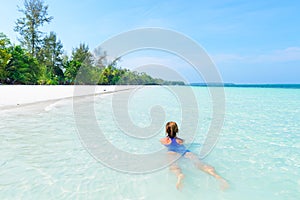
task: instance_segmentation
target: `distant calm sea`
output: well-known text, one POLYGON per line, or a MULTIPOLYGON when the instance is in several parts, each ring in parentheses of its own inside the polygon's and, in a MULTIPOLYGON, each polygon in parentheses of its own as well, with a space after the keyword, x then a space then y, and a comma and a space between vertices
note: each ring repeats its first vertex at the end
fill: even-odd
MULTIPOLYGON (((215 179, 198 170, 187 159, 181 159, 179 163, 185 175, 183 191, 177 191, 175 187, 176 177, 166 168, 152 173, 137 175, 122 173, 109 168, 94 159, 82 145, 78 136, 72 108, 72 100, 63 100, 55 102, 38 104, 16 109, 0 111, 0 199, 151 199, 165 199, 262 200, 270 199, 275 200, 300 200, 300 85, 228 85, 224 88, 226 109, 223 128, 217 144, 213 150, 204 160, 215 167, 220 174, 227 179, 230 184, 230 189, 224 192, 220 190, 218 183, 215 179)), ((163 148, 158 139, 164 136, 163 127, 161 132, 146 140, 141 141, 124 135, 115 123, 115 117, 112 111, 112 95, 101 95, 96 97, 95 112, 99 126, 103 131, 110 142, 119 148, 134 153, 147 153, 163 148)), ((173 120, 180 122, 181 118, 180 103, 168 89, 157 86, 142 89, 135 92, 128 103, 131 120, 137 125, 141 127, 151 124, 149 109, 155 105, 160 105, 165 111, 166 121, 173 120)), ((199 124, 194 145, 190 147, 194 153, 198 154, 204 140, 212 118, 211 98, 207 87, 192 86, 198 102, 199 112, 199 124)), ((185 137, 188 133, 180 132, 180 137, 185 137)), ((82 99, 83 109, 88 102, 82 99)), ((183 93, 188 88, 180 86, 183 93)))
POLYGON ((248 88, 283 88, 298 89, 300 88, 300 84, 240 84, 226 83, 222 84, 214 83, 192 83, 191 86, 218 86, 231 87, 248 88))

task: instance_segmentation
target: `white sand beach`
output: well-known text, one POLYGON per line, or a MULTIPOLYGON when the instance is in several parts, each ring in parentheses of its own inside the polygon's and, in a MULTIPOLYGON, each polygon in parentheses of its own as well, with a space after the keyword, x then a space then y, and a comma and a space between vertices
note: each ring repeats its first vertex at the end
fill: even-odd
POLYGON ((0 85, 0 107, 11 106, 17 106, 29 104, 33 103, 38 102, 53 100, 57 100, 67 98, 71 98, 75 96, 82 96, 87 95, 111 93, 112 92, 130 89, 137 86, 85 86, 63 85, 57 85, 53 86, 45 85, 0 85), (74 95, 74 88, 76 87, 80 88, 80 92, 76 92, 74 95))

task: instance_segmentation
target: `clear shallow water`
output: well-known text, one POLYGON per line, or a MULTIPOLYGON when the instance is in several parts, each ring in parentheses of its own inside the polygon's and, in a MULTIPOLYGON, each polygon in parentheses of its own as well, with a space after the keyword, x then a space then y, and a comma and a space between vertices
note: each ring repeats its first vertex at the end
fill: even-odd
MULTIPOLYGON (((0 124, 0 199, 147 199, 226 199, 230 200, 245 199, 300 199, 300 89, 248 88, 225 88, 226 100, 226 111, 223 129, 217 145, 204 161, 214 166, 219 173, 230 182, 230 189, 225 192, 221 191, 216 180, 195 168, 187 159, 180 159, 180 164, 186 177, 184 181, 184 187, 182 191, 177 191, 175 187, 176 177, 166 168, 151 173, 135 175, 126 173, 122 173, 107 167, 92 157, 81 143, 78 135, 74 118, 71 100, 65 100, 40 104, 21 108, 14 110, 1 111, 0 124)), ((158 141, 164 134, 162 129, 146 140, 137 140, 124 134, 115 123, 111 101, 112 95, 104 95, 95 97, 95 114, 98 123, 107 139, 120 149, 132 153, 146 153, 158 151, 163 148, 158 141)), ((143 127, 151 124, 150 112, 153 105, 159 105, 164 108, 166 119, 181 122, 181 114, 180 103, 171 92, 156 87, 152 87, 147 90, 136 92, 129 103, 129 116, 136 125, 143 127)), ((206 88, 200 87, 193 87, 199 104, 199 125, 195 141, 196 145, 192 145, 191 150, 196 153, 200 151, 199 147, 203 142, 211 120, 211 102, 206 88)), ((83 108, 87 103, 86 99, 81 99, 83 108)), ((184 138, 187 133, 180 132, 180 136, 184 138)))

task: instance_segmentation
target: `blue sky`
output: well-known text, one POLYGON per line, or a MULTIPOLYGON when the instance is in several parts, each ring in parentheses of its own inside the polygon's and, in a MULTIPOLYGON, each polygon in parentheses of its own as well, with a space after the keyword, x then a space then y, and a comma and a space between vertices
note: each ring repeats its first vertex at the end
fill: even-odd
MULTIPOLYGON (((224 82, 239 83, 300 83, 300 11, 300 1, 294 0, 283 1, 275 0, 266 0, 262 1, 256 0, 249 1, 239 0, 214 0, 210 1, 198 0, 185 1, 181 0, 130 0, 126 1, 78 0, 45 0, 49 7, 48 14, 54 17, 50 24, 43 27, 44 31, 54 31, 63 43, 64 49, 68 55, 81 42, 88 44, 91 50, 106 40, 120 33, 138 28, 151 27, 159 27, 176 31, 189 37, 203 47, 215 63, 224 82)), ((121 65, 128 68, 155 63, 161 65, 172 65, 190 82, 201 82, 200 78, 194 74, 192 70, 186 70, 180 71, 180 67, 188 64, 171 55, 161 53, 145 52, 128 55, 122 59, 121 65)), ((17 10, 17 5, 23 7, 23 0, 0 0, 1 4, 0 11, 0 31, 6 34, 14 43, 18 43, 17 34, 13 31, 14 23, 21 15, 17 10)), ((184 68, 191 68, 190 65, 184 68)))

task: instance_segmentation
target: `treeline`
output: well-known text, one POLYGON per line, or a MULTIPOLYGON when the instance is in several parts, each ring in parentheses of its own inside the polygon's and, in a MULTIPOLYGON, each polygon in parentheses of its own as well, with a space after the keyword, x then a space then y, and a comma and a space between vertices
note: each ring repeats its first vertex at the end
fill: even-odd
POLYGON ((46 23, 50 23, 53 17, 48 16, 48 7, 43 0, 24 0, 24 9, 18 10, 24 15, 16 21, 14 29, 20 36, 20 45, 12 44, 9 38, 4 34, 0 32, 0 84, 44 84, 48 85, 65 84, 100 84, 104 85, 131 84, 143 85, 148 84, 172 84, 183 85, 183 82, 165 81, 161 79, 155 79, 145 73, 140 73, 117 67, 117 63, 119 59, 109 62, 107 61, 105 52, 99 52, 96 58, 90 51, 86 44, 80 43, 78 47, 74 48, 70 57, 64 54, 63 45, 57 36, 55 32, 45 33, 39 29, 46 23))

